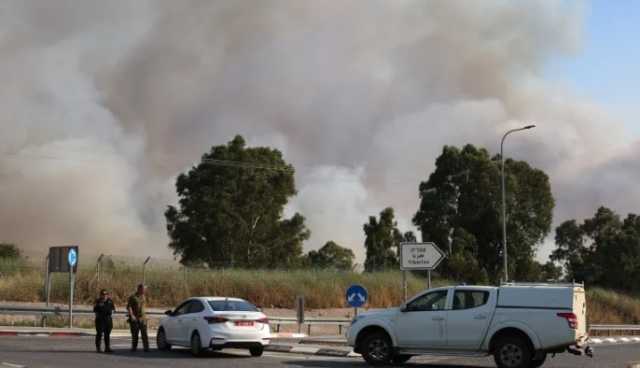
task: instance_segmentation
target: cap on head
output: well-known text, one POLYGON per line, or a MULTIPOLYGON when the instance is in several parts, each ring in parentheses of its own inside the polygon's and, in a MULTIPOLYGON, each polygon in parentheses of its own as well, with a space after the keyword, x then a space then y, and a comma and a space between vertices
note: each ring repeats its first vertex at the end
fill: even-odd
POLYGON ((107 295, 109 294, 107 290, 105 289, 101 289, 100 291, 100 295, 107 295))

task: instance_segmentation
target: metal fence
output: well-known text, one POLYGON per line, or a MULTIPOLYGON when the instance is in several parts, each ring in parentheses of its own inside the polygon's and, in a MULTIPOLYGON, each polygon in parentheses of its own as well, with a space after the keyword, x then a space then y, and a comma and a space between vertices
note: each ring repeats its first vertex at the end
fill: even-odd
MULTIPOLYGON (((332 325, 337 327, 338 334, 341 335, 351 323, 350 319, 330 318, 305 318, 300 325, 296 317, 268 317, 271 325, 275 328, 275 332, 279 332, 282 325, 299 325, 299 329, 304 326, 308 335, 311 335, 312 326, 332 325)), ((9 315, 27 315, 39 317, 52 316, 65 316, 68 310, 60 307, 47 307, 0 306, 0 314, 9 315)), ((623 334, 630 335, 640 334, 640 325, 626 324, 595 324, 589 326, 589 333, 595 335, 604 335, 611 336, 623 334)), ((95 313, 90 309, 78 308, 73 310, 73 315, 80 315, 91 316, 95 313)), ((151 311, 147 312, 148 316, 152 318, 159 318, 165 315, 162 311, 151 311)), ((116 311, 116 316, 123 317, 127 316, 125 311, 116 311)))

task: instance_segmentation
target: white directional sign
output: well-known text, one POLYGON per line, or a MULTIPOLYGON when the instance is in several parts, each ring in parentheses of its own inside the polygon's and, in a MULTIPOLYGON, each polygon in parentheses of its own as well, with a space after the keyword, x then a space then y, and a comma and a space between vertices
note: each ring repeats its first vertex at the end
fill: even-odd
POLYGON ((401 260, 400 265, 401 270, 434 270, 446 256, 444 252, 437 247, 435 243, 429 242, 425 243, 400 243, 401 248, 400 255, 401 260))

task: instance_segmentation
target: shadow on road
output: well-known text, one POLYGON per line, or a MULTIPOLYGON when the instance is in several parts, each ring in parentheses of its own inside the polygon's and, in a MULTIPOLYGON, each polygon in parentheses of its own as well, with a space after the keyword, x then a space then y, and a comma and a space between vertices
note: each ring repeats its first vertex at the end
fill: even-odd
MULTIPOLYGON (((370 367, 363 361, 327 361, 293 360, 289 360, 283 363, 289 365, 293 365, 302 367, 317 368, 331 367, 334 368, 359 367, 370 367)), ((400 366, 402 367, 416 367, 439 368, 486 368, 485 366, 452 364, 444 364, 441 362, 428 363, 409 362, 400 366)), ((388 367, 399 367, 391 365, 388 367)))
POLYGON ((140 351, 134 352, 127 350, 116 350, 110 354, 96 352, 84 349, 67 349, 63 350, 45 349, 31 349, 27 350, 21 349, 4 349, 1 351, 8 353, 48 354, 57 354, 82 353, 99 357, 124 357, 138 359, 208 359, 257 359, 247 355, 248 356, 227 353, 216 351, 209 351, 205 352, 196 358, 187 350, 177 350, 166 352, 154 350, 147 352, 140 351))

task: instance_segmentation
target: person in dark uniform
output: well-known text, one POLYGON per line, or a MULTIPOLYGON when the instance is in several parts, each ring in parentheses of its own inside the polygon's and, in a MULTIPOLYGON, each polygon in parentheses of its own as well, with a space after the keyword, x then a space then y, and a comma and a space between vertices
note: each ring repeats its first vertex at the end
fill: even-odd
POLYGON ((139 284, 135 293, 129 297, 127 307, 129 317, 128 320, 129 321, 132 338, 132 344, 131 351, 134 352, 137 350, 138 340, 138 334, 142 336, 143 347, 145 352, 149 352, 149 346, 147 330, 146 303, 145 288, 144 284, 139 284))
POLYGON ((96 334, 95 343, 97 352, 101 352, 101 340, 104 335, 105 349, 105 353, 111 353, 113 352, 110 347, 110 334, 113 326, 112 321, 112 315, 115 310, 115 307, 107 290, 103 289, 100 291, 100 295, 95 301, 93 310, 95 314, 95 320, 96 334))

